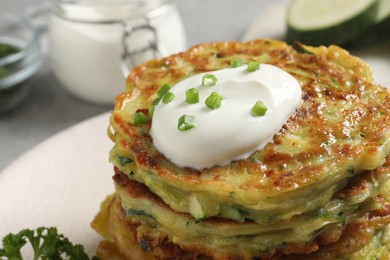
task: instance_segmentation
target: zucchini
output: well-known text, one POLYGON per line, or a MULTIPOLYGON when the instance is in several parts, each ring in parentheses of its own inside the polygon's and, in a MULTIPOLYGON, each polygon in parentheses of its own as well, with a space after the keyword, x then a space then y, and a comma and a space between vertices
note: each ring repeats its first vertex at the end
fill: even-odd
POLYGON ((349 44, 344 47, 351 48, 355 48, 355 49, 368 47, 390 39, 390 0, 379 0, 379 7, 377 16, 375 20, 375 24, 367 29, 363 32, 349 44))
POLYGON ((236 207, 234 206, 225 206, 222 210, 221 215, 226 218, 229 219, 235 220, 239 222, 239 223, 243 223, 245 221, 245 217, 242 211, 236 207))
POLYGON ((327 45, 334 44, 341 45, 350 41, 367 28, 374 24, 378 12, 379 0, 328 0, 324 1, 304 0, 293 0, 287 10, 287 42, 292 43, 295 41, 299 41, 305 44, 312 45, 327 45))

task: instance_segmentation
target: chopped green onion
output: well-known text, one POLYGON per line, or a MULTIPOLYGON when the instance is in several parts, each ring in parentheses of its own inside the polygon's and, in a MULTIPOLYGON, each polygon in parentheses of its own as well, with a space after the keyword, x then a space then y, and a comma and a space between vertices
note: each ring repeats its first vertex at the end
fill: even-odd
POLYGON ((260 63, 251 61, 251 62, 248 63, 247 71, 249 72, 253 72, 257 70, 259 70, 260 66, 260 63))
POLYGON ((264 103, 263 101, 257 101, 254 106, 253 106, 251 110, 253 115, 256 116, 261 116, 265 115, 265 114, 268 109, 264 103))
POLYGON ((153 100, 151 104, 151 105, 155 106, 156 105, 160 102, 161 98, 157 98, 153 100))
POLYGON ((155 106, 160 102, 161 98, 157 98, 153 100, 150 107, 149 106, 148 113, 151 118, 152 117, 154 113, 155 106))
POLYGON ((202 86, 206 87, 213 86, 217 83, 217 79, 215 75, 211 74, 207 74, 203 76, 202 81, 202 86))
POLYGON ((133 120, 136 125, 138 125, 145 124, 149 122, 149 118, 142 112, 136 112, 133 116, 133 120))
POLYGON ((155 105, 151 105, 148 110, 148 113, 149 117, 152 117, 154 113, 155 107, 155 105))
POLYGON ((217 109, 221 106, 223 97, 217 92, 212 92, 212 94, 206 99, 205 104, 211 109, 217 109))
POLYGON ((195 127, 196 125, 196 120, 195 116, 189 115, 182 115, 178 120, 178 130, 181 131, 186 131, 191 129, 195 127))
POLYGON ((195 88, 191 88, 186 91, 186 102, 189 104, 195 104, 199 102, 199 90, 195 88))
POLYGON ((241 59, 233 59, 235 60, 231 60, 230 63, 230 64, 232 68, 236 68, 242 66, 243 64, 243 60, 241 59))
POLYGON ((171 87, 171 85, 166 83, 167 84, 165 84, 161 87, 157 93, 157 97, 161 99, 170 89, 171 87))
POLYGON ((162 99, 162 102, 165 104, 167 104, 171 102, 175 97, 175 95, 171 92, 167 92, 162 99))

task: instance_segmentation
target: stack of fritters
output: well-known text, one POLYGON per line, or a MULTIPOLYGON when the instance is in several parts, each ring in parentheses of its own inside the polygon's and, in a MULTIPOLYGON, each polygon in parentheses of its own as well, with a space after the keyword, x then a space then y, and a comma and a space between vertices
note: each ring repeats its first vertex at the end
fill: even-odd
POLYGON ((390 95, 388 90, 372 83, 371 69, 363 61, 334 46, 317 48, 301 45, 289 46, 281 42, 269 40, 257 40, 245 43, 233 42, 198 45, 185 52, 138 66, 129 74, 126 92, 118 95, 111 119, 109 135, 115 143, 109 157, 116 170, 114 177, 116 193, 106 199, 92 226, 107 239, 100 243, 97 254, 103 259, 122 257, 129 259, 216 259, 331 258, 374 257, 388 259, 390 255, 390 95), (225 167, 212 167, 201 171, 176 166, 157 151, 149 133, 151 124, 134 125, 132 117, 136 111, 147 112, 160 87, 167 83, 172 85, 195 74, 230 67, 230 62, 237 59, 272 64, 289 73, 299 81, 303 94, 302 104, 283 127, 265 147, 244 160, 235 161, 225 167))

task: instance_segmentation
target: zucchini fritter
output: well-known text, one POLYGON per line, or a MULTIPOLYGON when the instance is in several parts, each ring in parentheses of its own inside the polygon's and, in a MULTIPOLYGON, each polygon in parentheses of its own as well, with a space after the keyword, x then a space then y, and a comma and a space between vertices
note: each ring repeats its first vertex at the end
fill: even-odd
POLYGON ((390 92, 385 88, 373 83, 371 71, 368 65, 339 47, 311 47, 300 44, 293 46, 275 40, 255 40, 247 43, 233 42, 202 44, 181 53, 139 65, 128 75, 126 92, 117 96, 110 122, 109 135, 115 144, 110 153, 110 161, 114 164, 116 193, 106 199, 92 225, 106 239, 99 245, 97 254, 102 259, 222 259, 322 259, 372 257, 388 259, 390 247, 390 109, 390 92), (301 105, 268 144, 246 159, 234 161, 226 166, 217 166, 201 170, 176 166, 155 148, 150 133, 151 123, 140 125, 134 123, 132 117, 135 112, 147 112, 159 89, 166 83, 173 85, 186 78, 196 74, 230 67, 230 61, 239 59, 246 63, 253 61, 274 65, 294 76, 301 85, 303 96, 301 105))
POLYGON ((346 186, 347 180, 365 170, 375 169, 384 163, 384 159, 390 152, 390 93, 384 88, 373 84, 370 69, 364 62, 336 46, 314 48, 300 45, 294 48, 281 42, 266 40, 258 40, 245 43, 238 42, 206 44, 195 47, 186 52, 158 60, 154 60, 137 67, 128 77, 128 88, 126 92, 118 96, 111 120, 111 125, 115 132, 115 146, 111 153, 111 162, 123 172, 147 186, 176 211, 189 213, 199 219, 216 216, 234 219, 251 219, 264 224, 279 220, 287 220, 297 215, 323 207, 335 192, 346 186), (275 65, 293 75, 301 83, 303 94, 303 102, 296 112, 267 146, 253 154, 248 159, 236 161, 225 167, 214 167, 200 171, 176 166, 157 151, 149 134, 150 125, 140 126, 133 124, 131 117, 136 110, 148 108, 155 97, 158 90, 164 83, 173 84, 196 73, 216 70, 229 67, 232 59, 242 59, 246 62, 253 61, 275 65), (122 165, 120 160, 124 157, 131 159, 134 163, 122 165))
MULTIPOLYGON (((171 241, 185 252, 190 252, 194 255, 200 255, 222 259, 250 259, 254 257, 271 257, 275 258, 279 255, 289 254, 307 254, 315 252, 323 245, 328 245, 338 241, 343 233, 349 238, 351 226, 364 226, 360 223, 379 215, 386 216, 390 213, 390 202, 386 197, 390 192, 390 155, 385 165, 373 171, 367 171, 363 173, 341 191, 335 194, 325 207, 319 210, 295 217, 288 221, 279 221, 272 224, 264 225, 248 220, 242 223, 220 218, 210 218, 200 221, 193 218, 188 214, 175 212, 158 197, 149 191, 146 186, 130 179, 124 174, 116 170, 114 177, 116 185, 116 200, 118 204, 114 210, 119 216, 116 222, 124 222, 137 223, 137 240, 133 243, 151 243, 151 247, 158 248, 160 244, 152 246, 155 241, 171 241)), ((124 234, 130 231, 114 229, 112 235, 124 234)), ((128 243, 118 238, 117 244, 124 250, 127 250, 123 243, 128 243)), ((101 214, 106 214, 111 209, 103 208, 101 214)), ((104 225, 124 225, 117 223, 107 223, 104 225)), ((315 255, 323 255, 322 250, 315 255)), ((390 220, 387 216, 386 221, 390 220)), ((334 245, 329 248, 337 247, 334 245)))

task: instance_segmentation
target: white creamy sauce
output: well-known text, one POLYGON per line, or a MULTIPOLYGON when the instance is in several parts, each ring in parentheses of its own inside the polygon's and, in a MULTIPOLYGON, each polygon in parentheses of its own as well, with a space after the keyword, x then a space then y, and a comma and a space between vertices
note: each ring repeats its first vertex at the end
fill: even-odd
MULTIPOLYGON (((123 1, 123 7, 118 0, 110 6, 109 1, 92 2, 91 4, 65 3, 63 7, 63 14, 67 19, 53 15, 51 16, 49 36, 51 68, 62 85, 70 92, 81 99, 96 103, 107 104, 112 104, 115 96, 126 89, 126 78, 120 67, 120 58, 124 50, 121 42, 124 28, 120 23, 99 23, 99 21, 118 20, 133 26, 147 23, 138 16, 128 19, 137 12, 125 4, 132 1, 123 1), (88 21, 93 22, 75 22, 70 19, 88 21)), ((151 23, 155 26, 160 44, 168 54, 176 53, 185 49, 185 36, 181 18, 176 8, 172 9, 152 19, 151 23)), ((130 46, 139 48, 148 46, 151 33, 146 31, 140 31, 126 43, 130 46)), ((138 64, 152 58, 151 52, 145 52, 135 57, 135 63, 138 64)), ((156 0, 151 2, 157 6, 164 1, 156 0)))
POLYGON ((248 73, 246 65, 236 68, 230 68, 212 72, 218 80, 215 86, 207 87, 202 86, 202 77, 206 74, 199 74, 181 81, 169 90, 176 96, 169 104, 160 103, 155 107, 152 123, 151 133, 155 147, 175 164, 184 167, 191 167, 199 170, 210 167, 226 165, 235 160, 246 159, 254 152, 264 147, 281 128, 301 103, 301 89, 297 80, 286 72, 272 65, 261 64, 259 70, 248 73), (178 118, 184 114, 196 116, 196 126, 190 130, 184 131, 178 131, 178 118), (220 109, 213 110, 204 105, 206 100, 214 90, 224 96, 220 109), (199 89, 199 104, 186 104, 186 90, 193 87, 199 89), (268 109, 264 116, 252 116, 251 109, 258 100, 263 101, 268 109))

